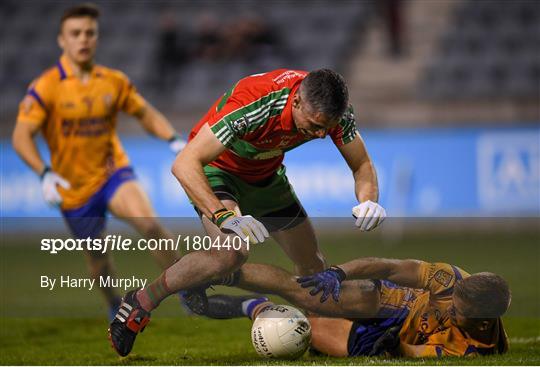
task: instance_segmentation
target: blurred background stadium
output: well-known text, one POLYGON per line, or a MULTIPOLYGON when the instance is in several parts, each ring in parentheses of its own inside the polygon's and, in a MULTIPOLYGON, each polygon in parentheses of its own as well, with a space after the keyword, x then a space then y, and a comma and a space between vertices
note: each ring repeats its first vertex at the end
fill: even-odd
MULTIPOLYGON (((540 210, 539 186, 540 4, 534 0, 426 0, 296 1, 292 0, 254 1, 96 1, 102 10, 97 62, 123 70, 149 101, 165 113, 177 128, 186 133, 220 95, 242 76, 282 67, 309 70, 326 66, 342 72, 348 82, 358 125, 378 169, 381 186, 381 201, 395 215, 537 215, 540 210)), ((10 137, 19 103, 30 81, 56 62, 60 52, 56 44, 58 20, 64 8, 77 2, 8 0, 1 2, 0 133, 6 139, 10 137)), ((316 142, 290 154, 287 161, 292 182, 312 215, 349 215, 352 181, 346 166, 333 164, 338 155, 329 142, 316 142), (333 201, 326 200, 321 193, 326 193, 333 201), (318 159, 308 159, 316 151, 318 159)), ((188 203, 169 173, 171 158, 163 144, 145 136, 138 124, 124 117, 119 126, 122 139, 161 216, 192 215, 188 203)), ((4 215, 54 215, 43 204, 37 179, 14 155, 7 140, 2 145, 2 210, 4 215)))
MULTIPOLYGON (((540 212, 540 1, 533 0, 353 0, 127 1, 95 1, 102 10, 97 62, 126 72, 140 92, 169 118, 177 129, 187 133, 212 103, 240 77, 277 68, 315 69, 328 66, 343 74, 348 83, 358 127, 376 164, 380 182, 381 202, 391 218, 372 235, 351 234, 350 209, 355 203, 352 176, 329 140, 313 142, 290 153, 286 160, 290 179, 310 215, 323 218, 341 217, 339 231, 325 231, 321 221, 321 242, 331 264, 362 255, 408 257, 451 262, 473 272, 489 270, 507 277, 515 294, 509 322, 511 337, 533 337, 533 346, 538 347, 538 323, 540 319, 540 235, 538 231, 540 212), (395 217, 422 217, 415 222, 399 222, 395 217)), ((37 250, 37 239, 45 227, 59 229, 59 236, 67 236, 60 220, 36 222, 35 217, 59 217, 42 200, 39 179, 15 156, 9 140, 20 102, 29 83, 60 56, 56 41, 59 15, 74 1, 3 0, 0 4, 0 98, 2 254, 2 344, 11 363, 51 362, 38 346, 26 361, 18 344, 35 343, 65 357, 63 364, 71 364, 71 356, 56 345, 61 336, 67 345, 83 340, 88 350, 75 364, 116 363, 111 354, 104 359, 96 354, 102 343, 86 336, 73 340, 60 324, 47 325, 53 337, 45 340, 31 323, 25 326, 3 317, 38 317, 43 310, 47 316, 104 315, 104 307, 96 291, 91 298, 84 290, 64 290, 53 295, 37 287, 40 273, 86 275, 81 254, 46 255, 37 250), (44 303, 39 311, 34 306, 35 295, 44 303)), ((119 125, 119 133, 140 178, 160 216, 173 217, 164 224, 174 226, 174 217, 195 217, 192 207, 169 171, 173 158, 163 142, 147 137, 135 121, 123 117, 119 125)), ((154 277, 158 273, 144 254, 118 254, 120 274, 154 277)), ((275 246, 255 250, 251 261, 272 261, 290 268, 290 264, 275 246)), ((80 326, 91 330, 92 337, 101 338, 105 320, 80 326)), ((202 356, 217 344, 217 337, 199 340, 202 356)), ((163 315, 177 315, 177 300, 168 300, 163 315)), ((193 336, 185 330, 175 336, 180 345, 193 336)), ((241 351, 250 349, 247 336, 242 342, 241 351)), ((190 321, 192 326, 206 328, 201 321, 190 321)), ((184 363, 197 364, 200 360, 186 359, 184 363)), ((247 334, 247 322, 240 329, 247 334)))

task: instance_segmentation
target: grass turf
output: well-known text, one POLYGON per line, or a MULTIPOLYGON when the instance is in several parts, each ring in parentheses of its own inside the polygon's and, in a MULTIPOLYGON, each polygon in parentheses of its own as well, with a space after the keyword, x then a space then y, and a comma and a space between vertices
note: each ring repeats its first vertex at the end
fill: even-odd
MULTIPOLYGON (((67 274, 86 277, 82 254, 70 253, 51 255, 40 252, 36 245, 40 240, 30 238, 6 241, 1 248, 1 276, 0 364, 5 365, 162 365, 242 365, 273 364, 318 365, 411 364, 540 365, 540 253, 538 232, 517 234, 513 233, 481 234, 459 233, 409 234, 398 240, 386 240, 379 235, 365 235, 359 240, 358 234, 345 233, 323 234, 320 239, 329 263, 339 263, 355 257, 364 256, 406 257, 453 263, 471 272, 489 270, 500 274, 508 280, 513 292, 513 304, 504 321, 507 332, 511 340, 510 351, 507 355, 462 359, 452 358, 417 360, 405 359, 361 358, 340 359, 305 355, 302 359, 294 361, 272 361, 258 357, 251 345, 249 334, 250 322, 246 319, 218 321, 183 316, 174 297, 166 300, 154 314, 154 318, 144 333, 139 336, 133 352, 128 358, 119 358, 109 346, 106 337, 105 310, 98 292, 79 289, 62 289, 47 291, 39 287, 39 277, 44 274, 52 276, 67 274)), ((152 279, 159 273, 147 256, 137 252, 116 255, 119 273, 125 276, 135 275, 152 279)), ((266 244, 254 249, 250 261, 272 263, 291 269, 290 261, 273 245, 266 244)))

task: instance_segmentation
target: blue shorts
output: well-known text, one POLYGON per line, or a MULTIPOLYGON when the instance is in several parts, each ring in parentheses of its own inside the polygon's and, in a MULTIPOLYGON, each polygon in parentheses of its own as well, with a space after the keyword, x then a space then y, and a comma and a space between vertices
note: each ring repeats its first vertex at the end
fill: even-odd
POLYGON ((136 179, 135 173, 131 167, 124 167, 114 172, 100 189, 82 206, 78 208, 70 210, 63 210, 62 213, 68 226, 75 237, 83 239, 88 238, 96 238, 100 236, 105 228, 108 204, 117 189, 125 182, 136 179))
MULTIPOLYGON (((372 352, 375 342, 390 328, 397 326, 402 326, 409 313, 409 309, 405 307, 401 308, 381 307, 376 318, 370 319, 360 319, 355 321, 352 326, 349 335, 347 346, 349 356, 368 356, 372 352)), ((387 281, 383 281, 388 287, 394 284, 387 281)), ((375 280, 374 283, 380 288, 380 281, 375 280)))

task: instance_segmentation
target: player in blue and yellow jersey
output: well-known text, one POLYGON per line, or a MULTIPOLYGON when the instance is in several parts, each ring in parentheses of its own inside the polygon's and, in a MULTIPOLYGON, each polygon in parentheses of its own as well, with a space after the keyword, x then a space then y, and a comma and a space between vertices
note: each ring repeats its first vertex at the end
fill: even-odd
MULTIPOLYGON (((117 115, 122 111, 138 119, 143 127, 152 135, 169 142, 171 148, 176 154, 183 148, 182 141, 166 118, 142 98, 124 73, 94 63, 94 55, 97 47, 99 10, 90 3, 67 9, 61 19, 58 41, 63 53, 58 62, 31 83, 27 93, 20 105, 17 121, 13 134, 13 146, 22 159, 40 176, 45 200, 50 204, 59 207, 73 234, 79 238, 96 237, 102 234, 105 224, 105 216, 108 211, 132 224, 144 237, 167 238, 171 236, 159 223, 147 196, 137 181, 133 169, 116 133, 117 115), (33 138, 39 131, 43 134, 50 152, 51 164, 45 163, 37 149, 33 138)), ((93 277, 111 275, 113 270, 109 256, 88 252, 88 264, 93 277)), ((152 252, 160 267, 166 268, 177 260, 178 255, 172 251, 152 252)), ((116 309, 120 299, 113 289, 102 289, 112 309, 116 309)))
MULTIPOLYGON (((329 69, 321 69, 310 72, 286 69, 279 69, 265 73, 252 75, 242 79, 216 101, 191 131, 189 142, 174 163, 172 171, 192 201, 213 244, 226 241, 231 233, 253 243, 260 243, 271 235, 294 263, 299 274, 311 274, 325 269, 325 261, 318 244, 313 227, 286 176, 283 161, 286 152, 312 140, 329 136, 351 170, 357 203, 353 203, 352 213, 356 218, 354 223, 361 231, 368 231, 378 226, 386 216, 384 208, 378 204, 378 185, 375 169, 362 139, 356 128, 354 114, 348 100, 348 90, 345 82, 339 74, 329 69)), ((137 334, 150 319, 150 312, 158 306, 162 300, 179 290, 187 290, 196 302, 188 302, 189 306, 197 303, 196 313, 204 313, 206 296, 204 292, 204 285, 214 277, 232 273, 246 261, 250 249, 248 245, 235 248, 212 247, 209 251, 191 252, 164 271, 160 277, 143 289, 129 292, 125 297, 119 314, 111 324, 109 336, 116 351, 123 356, 131 351, 137 334), (138 324, 128 320, 141 320, 138 324)))
MULTIPOLYGON (((313 275, 298 278, 278 267, 260 264, 244 264, 229 283, 247 290, 278 295, 318 316, 309 316, 312 327, 312 347, 322 353, 338 357, 388 355, 414 357, 471 356, 504 353, 508 348, 508 341, 500 317, 506 312, 510 302, 510 292, 507 284, 500 276, 485 272, 471 275, 456 266, 443 263, 431 263, 415 260, 396 260, 376 258, 360 258, 313 275)), ((215 318, 229 318, 244 315, 254 320, 265 307, 271 304, 266 297, 256 298, 237 296, 216 295, 209 297, 208 316, 215 318)))

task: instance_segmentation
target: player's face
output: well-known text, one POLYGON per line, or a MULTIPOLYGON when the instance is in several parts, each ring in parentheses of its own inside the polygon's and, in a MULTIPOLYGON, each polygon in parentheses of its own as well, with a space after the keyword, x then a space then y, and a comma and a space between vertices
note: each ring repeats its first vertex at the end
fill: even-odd
POLYGON ((457 326, 462 328, 466 326, 468 322, 467 323, 468 320, 461 311, 463 306, 460 299, 458 298, 454 295, 453 298, 453 302, 451 306, 450 306, 448 310, 449 316, 451 321, 454 326, 457 326))
POLYGON ((61 31, 58 37, 58 41, 60 46, 71 61, 79 65, 86 65, 92 62, 96 51, 98 35, 98 26, 96 20, 90 17, 78 17, 76 18, 69 18, 65 20, 62 26, 61 31))
POLYGON ((299 92, 297 93, 293 100, 292 114, 294 123, 297 129, 303 134, 310 138, 325 138, 329 129, 335 127, 340 122, 331 120, 325 115, 323 113, 314 111, 301 97, 299 92))
POLYGON ((487 330, 492 324, 493 319, 485 318, 469 318, 464 315, 463 310, 466 309, 466 303, 454 294, 452 298, 453 303, 448 310, 452 324, 470 333, 482 332, 487 330))

